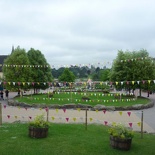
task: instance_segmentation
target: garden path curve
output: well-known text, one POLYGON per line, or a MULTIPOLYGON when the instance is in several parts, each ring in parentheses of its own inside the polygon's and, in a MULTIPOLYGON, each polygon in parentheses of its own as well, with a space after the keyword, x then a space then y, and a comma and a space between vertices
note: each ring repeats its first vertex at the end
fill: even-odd
MULTIPOLYGON (((3 100, 5 101, 0 101, 2 104, 2 122, 6 122, 10 123, 17 122, 27 122, 33 120, 37 114, 45 114, 46 120, 48 115, 48 121, 55 123, 84 123, 85 125, 86 119, 86 112, 85 110, 77 109, 76 110, 70 109, 49 109, 48 113, 47 114, 47 109, 25 108, 21 107, 16 107, 8 106, 7 104, 7 100, 3 100)), ((136 131, 141 131, 141 121, 142 111, 140 110, 132 111, 87 111, 87 123, 90 124, 94 123, 97 124, 110 125, 114 123, 122 123, 129 127, 131 127, 136 131)), ((144 118, 143 127, 143 131, 145 131, 149 133, 155 133, 155 107, 143 110, 144 118)), ((9 96, 10 99, 17 95, 17 93, 11 92, 10 91, 9 96)), ((151 100, 155 101, 155 94, 149 95, 151 100)), ((145 96, 147 94, 143 94, 144 97, 145 96)))

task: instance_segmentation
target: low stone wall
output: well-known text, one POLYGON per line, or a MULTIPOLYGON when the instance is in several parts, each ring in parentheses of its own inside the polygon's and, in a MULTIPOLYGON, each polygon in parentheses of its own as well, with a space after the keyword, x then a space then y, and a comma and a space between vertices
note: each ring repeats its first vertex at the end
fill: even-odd
POLYGON ((119 111, 136 110, 140 110, 150 108, 154 106, 154 102, 152 101, 148 102, 150 103, 144 104, 138 104, 131 106, 117 107, 119 106, 114 107, 116 106, 107 106, 99 104, 93 107, 93 106, 85 104, 78 103, 78 104, 71 103, 71 104, 58 105, 58 104, 47 105, 43 103, 44 104, 33 104, 21 103, 14 100, 8 100, 8 105, 11 106, 19 106, 27 108, 31 107, 38 108, 47 108, 47 107, 51 109, 74 109, 81 108, 79 109, 83 110, 87 108, 93 111, 97 110, 99 111, 103 110, 112 111, 119 111))

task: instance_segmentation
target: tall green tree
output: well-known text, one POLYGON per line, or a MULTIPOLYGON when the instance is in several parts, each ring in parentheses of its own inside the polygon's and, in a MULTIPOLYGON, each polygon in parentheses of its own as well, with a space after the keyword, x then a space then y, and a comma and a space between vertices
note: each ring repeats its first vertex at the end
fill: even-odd
POLYGON ((124 51, 118 51, 118 54, 116 59, 114 60, 112 68, 110 74, 110 80, 116 82, 116 81, 121 82, 126 81, 130 81, 130 85, 129 83, 126 83, 122 85, 117 85, 116 87, 120 88, 120 87, 128 89, 129 91, 132 89, 138 88, 149 89, 148 87, 149 87, 147 80, 151 80, 155 78, 155 65, 149 57, 149 53, 146 50, 142 49, 143 50, 135 51, 131 51, 133 52, 128 51, 122 52, 124 51), (141 81, 138 85, 137 83, 131 84, 131 81, 141 81), (143 81, 146 80, 146 82, 145 83, 141 82, 143 81))
POLYGON ((54 78, 58 78, 63 72, 65 68, 63 67, 62 67, 58 69, 52 68, 52 75, 54 78))
POLYGON ((72 72, 67 68, 65 68, 65 69, 61 76, 59 76, 59 81, 68 82, 74 82, 75 80, 75 75, 72 73, 74 72, 72 72))
POLYGON ((100 70, 100 74, 98 75, 100 75, 99 78, 100 76, 100 81, 109 81, 109 79, 110 69, 102 69, 104 70, 100 70))
POLYGON ((52 80, 52 75, 50 66, 47 62, 44 56, 41 52, 41 51, 33 49, 32 47, 27 53, 28 58, 31 65, 36 67, 32 67, 31 69, 31 73, 30 75, 34 84, 33 86, 34 90, 39 89, 45 89, 49 87, 47 86, 49 86, 47 82, 51 82, 52 80))
POLYGON ((31 81, 31 77, 29 76, 31 72, 31 69, 26 65, 30 65, 29 58, 28 60, 27 54, 25 50, 26 49, 22 49, 18 46, 7 58, 8 59, 5 59, 3 68, 4 80, 5 82, 6 80, 6 86, 4 86, 8 89, 11 89, 12 87, 25 89, 26 87, 27 89, 28 85, 23 83, 30 81, 31 81))

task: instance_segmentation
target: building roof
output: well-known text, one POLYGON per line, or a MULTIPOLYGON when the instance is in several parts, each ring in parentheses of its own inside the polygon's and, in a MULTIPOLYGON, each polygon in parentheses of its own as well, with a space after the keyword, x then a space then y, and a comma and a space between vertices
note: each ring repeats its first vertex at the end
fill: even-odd
POLYGON ((2 66, 4 62, 4 58, 5 59, 9 56, 7 55, 0 55, 0 72, 2 72, 2 66))

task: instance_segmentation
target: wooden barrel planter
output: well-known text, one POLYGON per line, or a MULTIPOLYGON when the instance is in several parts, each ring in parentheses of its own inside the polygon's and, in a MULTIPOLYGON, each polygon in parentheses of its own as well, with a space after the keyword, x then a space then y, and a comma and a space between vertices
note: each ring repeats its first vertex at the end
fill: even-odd
POLYGON ((128 150, 132 147, 131 146, 132 139, 121 139, 117 137, 110 136, 110 143, 111 147, 115 148, 116 149, 124 150, 128 150))
POLYGON ((39 128, 31 127, 30 125, 29 130, 29 136, 33 138, 43 138, 47 137, 48 133, 48 127, 46 128, 39 128))

